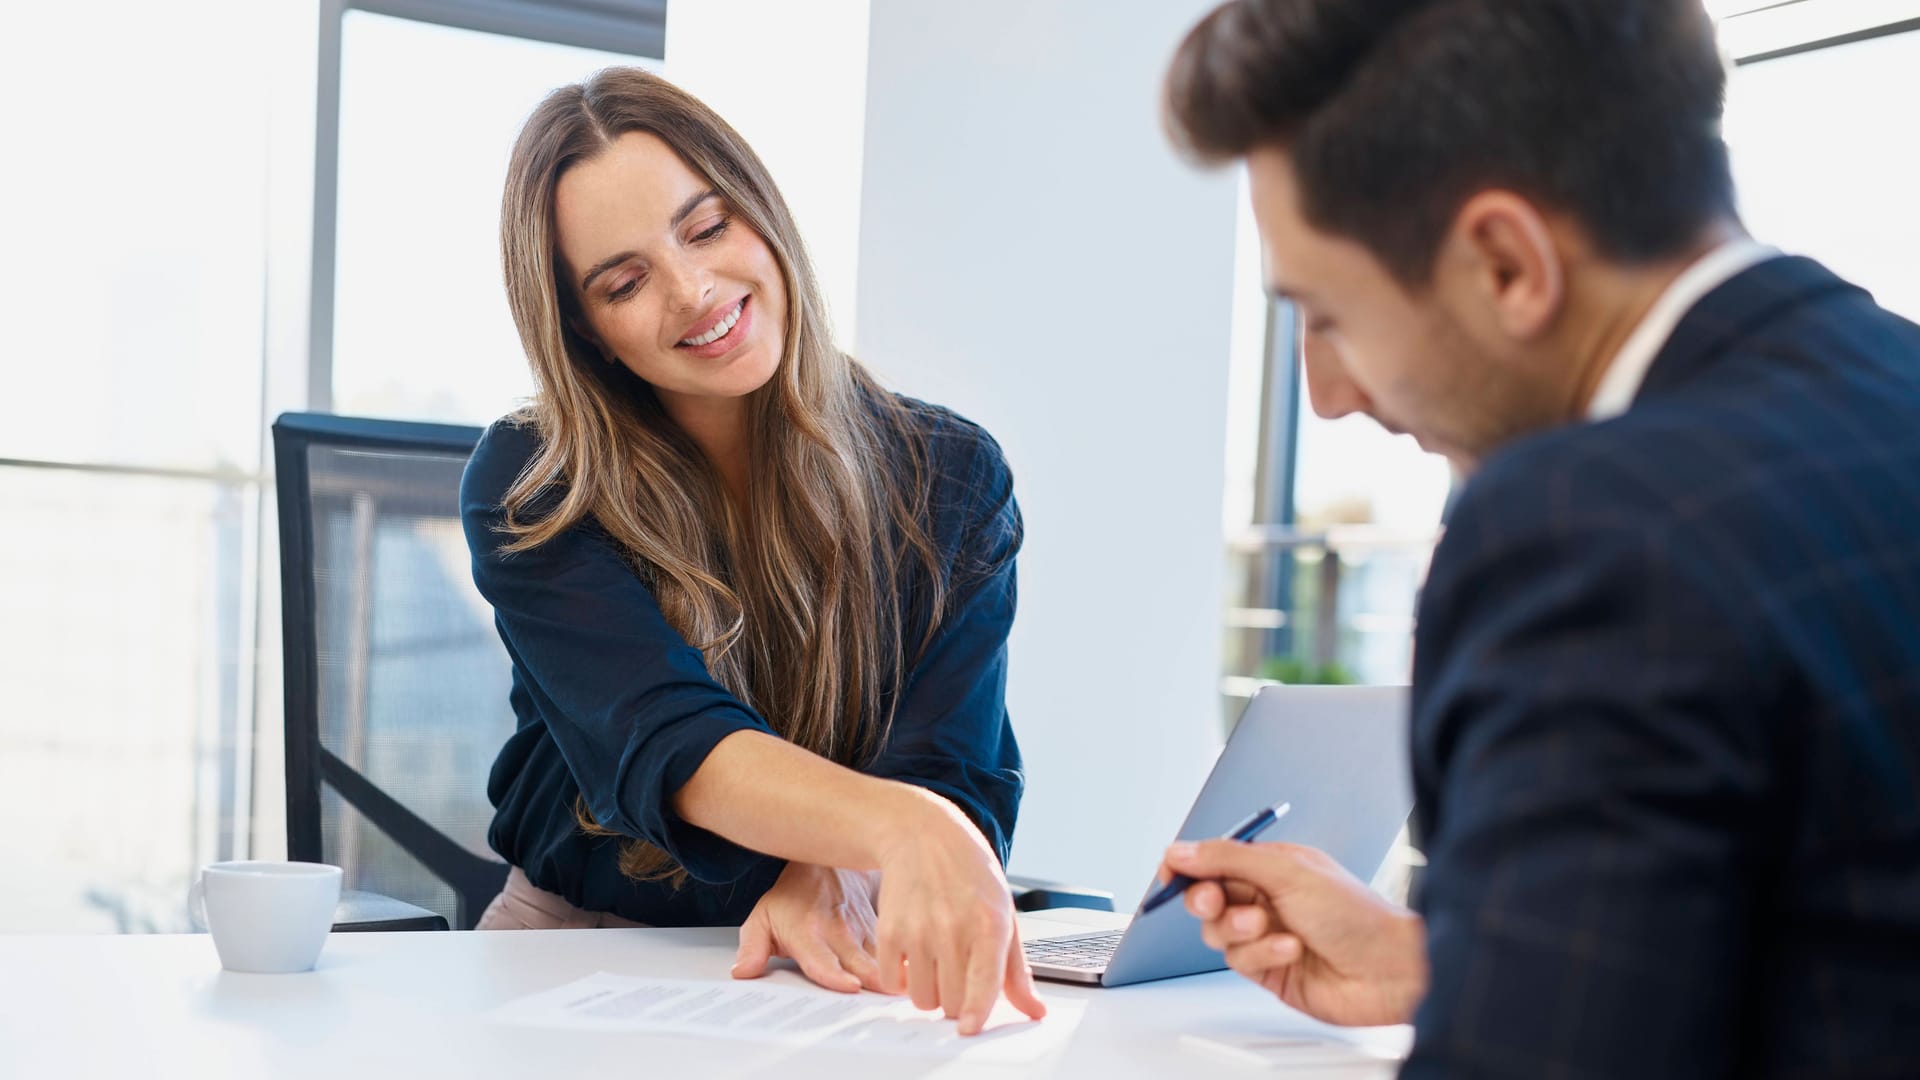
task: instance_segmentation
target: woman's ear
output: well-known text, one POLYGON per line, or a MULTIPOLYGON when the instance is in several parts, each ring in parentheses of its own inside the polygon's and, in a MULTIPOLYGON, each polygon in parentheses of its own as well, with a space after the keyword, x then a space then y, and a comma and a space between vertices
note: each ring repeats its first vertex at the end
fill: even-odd
POLYGON ((570 314, 565 316, 565 325, 587 345, 600 353, 604 361, 610 364, 620 364, 619 358, 610 350, 605 345, 586 323, 578 317, 570 314))

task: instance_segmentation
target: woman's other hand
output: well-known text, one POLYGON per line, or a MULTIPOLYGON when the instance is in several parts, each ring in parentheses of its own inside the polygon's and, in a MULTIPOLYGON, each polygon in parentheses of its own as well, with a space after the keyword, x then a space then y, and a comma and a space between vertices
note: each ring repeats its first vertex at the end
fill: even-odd
POLYGON ((792 959, 808 979, 825 988, 850 993, 865 989, 883 991, 875 955, 877 924, 875 909, 879 874, 870 872, 848 871, 798 862, 790 863, 741 926, 739 951, 732 972, 734 978, 751 979, 763 975, 772 956, 792 959))

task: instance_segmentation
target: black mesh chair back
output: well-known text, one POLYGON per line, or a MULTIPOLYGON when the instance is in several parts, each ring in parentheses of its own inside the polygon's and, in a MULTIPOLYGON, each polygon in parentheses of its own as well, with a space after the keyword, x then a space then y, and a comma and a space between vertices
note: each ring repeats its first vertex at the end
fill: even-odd
POLYGON ((477 428, 287 413, 273 425, 279 511, 285 668, 288 858, 333 863, 345 870, 345 887, 383 894, 441 914, 455 927, 469 930, 504 882, 508 867, 489 852, 485 836, 493 812, 484 792, 490 763, 515 726, 509 703, 510 664, 486 603, 473 584, 457 506, 460 474, 481 432, 477 428))

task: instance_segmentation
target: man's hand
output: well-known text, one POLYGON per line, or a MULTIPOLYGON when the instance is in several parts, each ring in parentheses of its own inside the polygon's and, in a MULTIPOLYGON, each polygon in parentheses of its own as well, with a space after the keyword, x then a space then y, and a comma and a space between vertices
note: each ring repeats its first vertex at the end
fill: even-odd
POLYGON ((1332 1024, 1366 1026, 1409 1022, 1428 985, 1424 927, 1417 915, 1376 895, 1321 851, 1292 844, 1250 844, 1218 840, 1172 845, 1160 873, 1161 881, 1181 872, 1199 881, 1185 893, 1186 908, 1202 921, 1205 942, 1224 953, 1229 966, 1300 1011, 1332 1024))
POLYGON ((875 955, 877 874, 845 871, 802 863, 790 863, 741 926, 739 952, 731 974, 745 980, 763 975, 772 956, 792 958, 806 977, 822 987, 849 993, 882 989, 875 955))

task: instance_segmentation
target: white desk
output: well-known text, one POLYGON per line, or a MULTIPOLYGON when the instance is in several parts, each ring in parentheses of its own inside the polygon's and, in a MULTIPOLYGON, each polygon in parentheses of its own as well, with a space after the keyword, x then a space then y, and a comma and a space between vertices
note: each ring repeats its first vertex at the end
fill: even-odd
MULTIPOLYGON (((334 934, 313 973, 285 977, 222 972, 207 936, 0 936, 0 1077, 15 1080, 76 1077, 309 1078, 340 1080, 511 1077, 545 1080, 608 1080, 619 1077, 806 1077, 939 1076, 1177 1077, 1199 1075, 1267 1075, 1372 1078, 1392 1076, 1392 1069, 1374 1065, 1310 1073, 1243 1066, 1179 1043, 1181 1032, 1309 1032, 1323 1029, 1228 972, 1113 990, 1041 984, 1048 1000, 1084 999, 1088 1010, 1065 1051, 1024 1069, 923 1059, 630 1035, 558 1031, 495 1023, 482 1015, 504 1002, 600 971, 691 978, 725 978, 738 939, 731 928, 463 933, 334 934)), ((804 985, 798 973, 782 970, 769 978, 804 985)))

